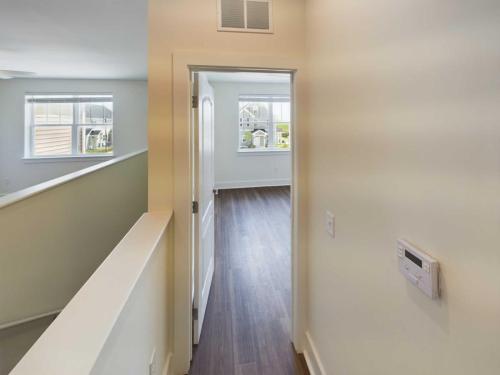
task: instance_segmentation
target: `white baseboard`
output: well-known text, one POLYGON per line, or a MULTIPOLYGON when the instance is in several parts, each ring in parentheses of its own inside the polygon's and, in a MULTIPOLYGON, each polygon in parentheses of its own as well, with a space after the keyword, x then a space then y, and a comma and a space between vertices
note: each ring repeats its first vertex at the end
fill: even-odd
POLYGON ((215 183, 215 189, 222 189, 245 188, 259 187, 278 186, 286 186, 291 185, 291 179, 266 179, 262 180, 250 180, 228 181, 220 181, 215 183))
POLYGON ((325 375, 327 374, 321 361, 317 350, 313 340, 308 330, 305 334, 306 338, 305 342, 304 355, 309 371, 311 375, 325 375))
POLYGON ((167 358, 165 362, 165 364, 162 371, 162 375, 171 375, 170 368, 171 361, 172 357, 172 353, 168 353, 167 358))

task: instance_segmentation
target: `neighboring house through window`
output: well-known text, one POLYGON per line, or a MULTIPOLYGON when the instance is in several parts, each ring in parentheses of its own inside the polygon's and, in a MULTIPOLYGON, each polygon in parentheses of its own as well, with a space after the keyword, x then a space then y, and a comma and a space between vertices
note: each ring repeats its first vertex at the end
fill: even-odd
POLYGON ((277 95, 240 95, 239 100, 239 151, 243 152, 258 151, 285 151, 290 149, 290 97, 277 95))
POLYGON ((26 127, 25 158, 108 156, 113 155, 113 95, 35 95, 26 95, 25 100, 26 127))

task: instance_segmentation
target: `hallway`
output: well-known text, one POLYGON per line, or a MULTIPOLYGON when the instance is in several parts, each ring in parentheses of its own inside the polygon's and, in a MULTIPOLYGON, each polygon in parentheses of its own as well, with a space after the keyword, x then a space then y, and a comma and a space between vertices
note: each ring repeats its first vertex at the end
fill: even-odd
POLYGON ((215 272, 200 343, 194 352, 190 375, 253 375, 306 374, 290 343, 291 283, 290 226, 290 189, 286 187, 249 189, 221 190, 216 199, 216 237, 215 272))

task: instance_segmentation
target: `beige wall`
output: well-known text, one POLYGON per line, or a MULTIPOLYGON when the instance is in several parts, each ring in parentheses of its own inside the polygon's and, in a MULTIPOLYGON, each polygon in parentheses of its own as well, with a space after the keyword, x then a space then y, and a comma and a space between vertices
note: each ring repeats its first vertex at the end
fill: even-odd
POLYGON ((0 209, 0 285, 6 286, 0 289, 0 299, 2 307, 0 311, 0 324, 16 321, 63 308, 139 217, 147 209, 147 153, 143 153, 99 170, 0 209))
POLYGON ((189 225, 190 221, 189 208, 191 198, 188 180, 189 123, 184 121, 189 109, 183 104, 188 94, 183 82, 187 77, 187 69, 180 67, 181 61, 195 64, 199 61, 190 57, 207 52, 211 61, 238 61, 242 64, 222 64, 228 66, 242 66, 246 63, 253 67, 297 67, 302 61, 304 49, 304 0, 274 0, 274 34, 225 33, 216 31, 216 1, 196 0, 149 0, 149 114, 149 211, 158 211, 174 208, 175 248, 175 259, 173 273, 175 268, 175 321, 174 374, 186 373, 189 366, 188 352, 190 348, 186 331, 191 324, 188 312, 191 308, 189 298, 189 225), (183 113, 176 111, 175 115, 177 128, 173 127, 173 85, 174 81, 183 89, 176 91, 177 109, 182 108, 183 113), (267 66, 269 55, 281 64, 267 66), (177 65, 173 66, 173 54, 175 53, 177 65), (232 59, 218 58, 231 54, 232 59), (252 56, 248 60, 241 56, 252 56))
POLYGON ((497 374, 500 370, 498 339, 500 335, 500 145, 499 4, 493 1, 456 2, 377 0, 373 1, 309 0, 308 5, 307 35, 308 93, 307 108, 310 140, 308 146, 308 188, 309 330, 327 374, 371 375, 472 374, 497 374), (438 259, 442 268, 442 300, 433 302, 411 285, 398 272, 395 245, 398 237, 404 237, 420 246, 438 259), (324 230, 325 209, 331 209, 337 218, 337 238, 333 241, 324 230))
POLYGON ((304 0, 273 0, 275 34, 257 34, 217 32, 216 0, 149 0, 149 120, 149 148, 150 152, 149 165, 149 206, 152 211, 173 208, 173 163, 172 140, 173 136, 172 121, 172 52, 183 50, 240 53, 262 55, 274 55, 289 56, 291 60, 299 60, 303 55, 304 0))

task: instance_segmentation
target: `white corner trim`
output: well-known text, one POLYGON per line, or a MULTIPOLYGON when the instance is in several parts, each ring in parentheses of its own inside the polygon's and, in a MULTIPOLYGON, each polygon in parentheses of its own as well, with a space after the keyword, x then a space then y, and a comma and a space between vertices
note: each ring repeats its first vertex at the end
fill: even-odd
POLYGON ((305 334, 306 339, 304 351, 304 355, 309 371, 311 375, 325 375, 327 374, 321 361, 317 350, 313 340, 308 330, 305 334))
POLYGON ((287 186, 291 185, 291 179, 287 178, 288 179, 276 179, 254 180, 250 180, 228 181, 221 181, 215 182, 215 189, 223 189, 246 188, 259 187, 282 186, 287 186))
POLYGON ((141 150, 118 157, 112 159, 68 174, 27 188, 13 193, 7 194, 1 197, 0 198, 0 208, 3 208, 48 190, 76 179, 95 172, 117 163, 119 163, 148 151, 147 149, 141 149, 141 150))
POLYGON ((171 375, 170 368, 171 361, 172 357, 172 353, 170 352, 169 352, 166 359, 165 364, 162 371, 162 375, 171 375))

